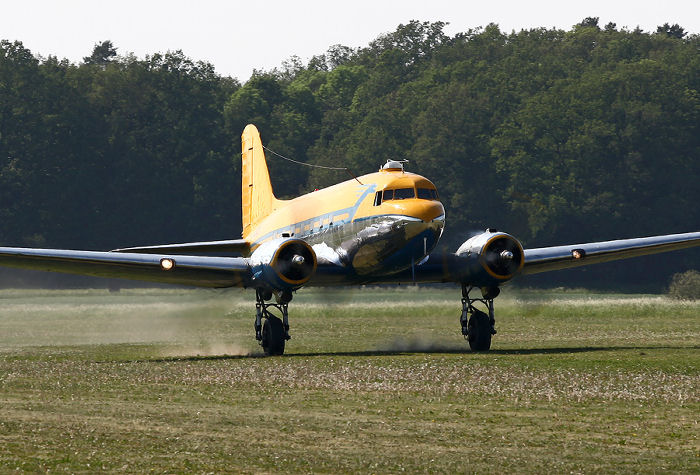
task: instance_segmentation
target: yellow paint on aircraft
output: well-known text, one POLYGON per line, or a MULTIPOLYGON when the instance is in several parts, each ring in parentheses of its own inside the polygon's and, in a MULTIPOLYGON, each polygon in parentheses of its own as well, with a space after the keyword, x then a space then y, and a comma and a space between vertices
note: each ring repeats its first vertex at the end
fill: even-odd
POLYGON ((276 199, 273 192, 260 136, 256 127, 250 123, 244 130, 242 136, 242 237, 246 240, 254 228, 260 222, 275 209, 283 205, 284 201, 276 199))
POLYGON ((302 233, 316 229, 313 224, 321 221, 325 227, 380 215, 400 215, 413 217, 428 222, 444 214, 444 209, 440 201, 414 198, 385 201, 375 207, 375 193, 384 189, 423 188, 435 190, 433 183, 421 176, 404 171, 400 168, 385 169, 347 181, 288 200, 279 200, 274 197, 260 137, 256 127, 251 124, 246 127, 243 134, 243 199, 242 203, 243 219, 243 237, 255 247, 261 243, 284 235, 298 237, 302 233))

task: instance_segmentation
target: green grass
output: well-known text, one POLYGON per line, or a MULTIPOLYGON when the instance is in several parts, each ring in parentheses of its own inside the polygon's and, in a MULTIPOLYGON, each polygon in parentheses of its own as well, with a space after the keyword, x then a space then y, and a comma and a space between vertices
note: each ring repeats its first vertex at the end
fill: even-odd
POLYGON ((264 358, 252 335, 253 292, 166 290, 0 291, 0 471, 93 473, 97 471, 190 473, 219 472, 466 472, 470 473, 613 472, 700 472, 700 302, 679 302, 656 296, 599 295, 581 291, 506 291, 497 300, 497 333, 490 353, 470 353, 459 331, 459 290, 402 288, 299 293, 290 307, 292 337, 284 357, 264 358))

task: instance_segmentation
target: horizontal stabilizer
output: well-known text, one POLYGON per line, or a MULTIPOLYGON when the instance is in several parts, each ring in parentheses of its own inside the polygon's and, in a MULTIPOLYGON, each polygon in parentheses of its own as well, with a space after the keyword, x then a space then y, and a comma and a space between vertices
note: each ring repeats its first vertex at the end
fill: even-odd
POLYGON ((145 253, 149 254, 170 253, 219 253, 223 254, 234 253, 248 255, 250 251, 250 243, 243 239, 236 240, 228 240, 201 242, 197 242, 174 244, 124 248, 112 250, 111 252, 145 253))

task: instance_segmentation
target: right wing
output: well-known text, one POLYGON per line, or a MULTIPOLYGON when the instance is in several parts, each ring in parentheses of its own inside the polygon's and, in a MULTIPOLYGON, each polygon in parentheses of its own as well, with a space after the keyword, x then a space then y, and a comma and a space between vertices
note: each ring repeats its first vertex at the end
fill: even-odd
POLYGON ((0 265, 10 267, 104 277, 129 279, 204 287, 248 287, 252 281, 252 275, 248 259, 240 257, 222 257, 156 254, 45 249, 0 247, 0 265), (167 271, 161 264, 162 259, 171 259, 174 265, 167 271))

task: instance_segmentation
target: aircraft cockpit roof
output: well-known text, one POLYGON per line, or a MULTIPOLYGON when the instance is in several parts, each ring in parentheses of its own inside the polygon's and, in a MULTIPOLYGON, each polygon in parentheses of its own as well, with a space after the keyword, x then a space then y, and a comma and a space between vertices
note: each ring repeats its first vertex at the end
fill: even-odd
POLYGON ((404 164, 409 162, 406 160, 394 160, 388 159, 386 163, 380 168, 380 171, 399 171, 404 172, 404 164))

